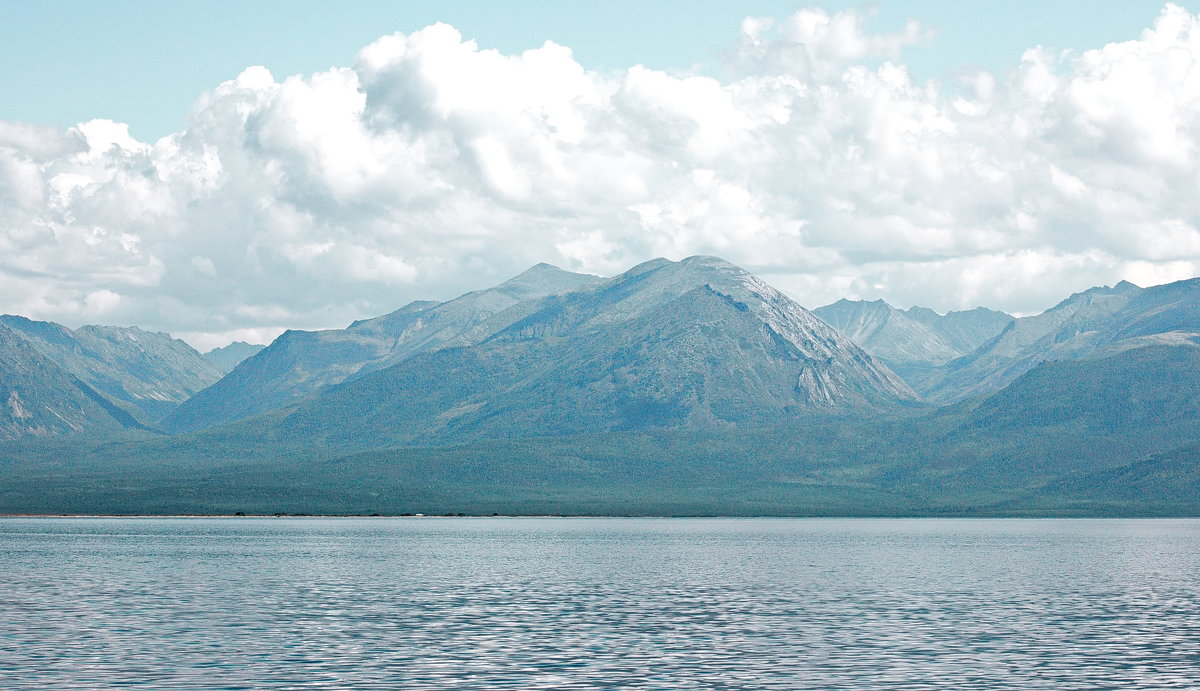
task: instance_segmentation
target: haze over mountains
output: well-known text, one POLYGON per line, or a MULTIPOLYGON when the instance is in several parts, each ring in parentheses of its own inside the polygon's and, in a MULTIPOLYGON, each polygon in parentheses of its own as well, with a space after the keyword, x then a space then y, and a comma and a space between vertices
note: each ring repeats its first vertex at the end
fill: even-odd
POLYGON ((1017 319, 986 310, 952 313, 942 319, 972 320, 977 329, 972 332, 977 340, 975 347, 948 359, 941 333, 922 334, 904 317, 920 308, 904 313, 881 302, 870 303, 842 301, 814 311, 903 374, 908 382, 928 402, 942 405, 1000 389, 1045 360, 1075 360, 1154 344, 1188 345, 1200 334, 1200 279, 1191 279, 1144 289, 1124 281, 1114 286, 1096 287, 1073 295, 1041 314, 1017 319))
POLYGON ((216 348, 203 354, 204 358, 214 365, 223 375, 228 373, 244 360, 264 349, 264 345, 247 343, 242 341, 235 341, 225 346, 216 348))
POLYGON ((933 368, 970 353, 997 335, 1013 321, 1013 317, 1001 312, 980 308, 941 315, 927 308, 915 307, 901 311, 880 300, 870 302, 844 300, 816 309, 814 313, 856 343, 879 358, 912 385, 923 380, 923 376, 933 368))
POLYGON ((1200 278, 1144 289, 1126 283, 1079 292, 1041 315, 1018 318, 983 308, 941 315, 925 309, 843 300, 810 312, 754 276, 714 256, 652 261, 607 280, 541 264, 504 283, 445 302, 417 302, 339 330, 286 332, 265 348, 238 343, 203 356, 179 340, 133 328, 62 326, 10 316, 0 318, 0 439, 0 476, 11 482, 0 509, 126 506, 150 510, 215 510, 234 500, 262 507, 291 495, 329 511, 368 496, 389 496, 391 503, 453 497, 512 510, 544 506, 530 483, 589 510, 819 513, 922 512, 937 504, 965 511, 1128 510, 1138 502, 1113 490, 1113 478, 1153 472, 1136 486, 1161 486, 1165 473, 1178 472, 1185 485, 1170 505, 1145 503, 1167 513, 1200 506, 1200 491, 1179 463, 1200 439, 1200 278), (126 478, 132 471, 145 485, 90 497, 78 484, 88 477, 126 478), (255 499, 231 492, 231 469, 262 484, 255 499), (675 488, 640 498, 634 477, 654 478, 675 488), (324 476, 328 494, 296 482, 324 476), (344 478, 325 462, 359 469, 344 478))

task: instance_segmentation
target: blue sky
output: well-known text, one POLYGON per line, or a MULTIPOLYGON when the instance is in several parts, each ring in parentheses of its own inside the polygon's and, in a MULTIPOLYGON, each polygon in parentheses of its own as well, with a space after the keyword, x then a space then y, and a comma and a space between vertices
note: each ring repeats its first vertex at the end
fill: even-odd
POLYGON ((1200 2, 1123 1, 802 3, 798 2, 356 2, 343 7, 323 2, 19 2, 0 1, 0 310, 65 323, 132 324, 178 334, 203 349, 238 339, 265 343, 286 328, 329 328, 388 312, 414 299, 444 299, 501 282, 538 262, 609 276, 650 258, 713 254, 742 265, 811 308, 845 297, 952 310, 983 306, 1021 314, 1040 312, 1073 292, 1122 280, 1151 285, 1200 275, 1200 2))
MULTIPOLYGON (((0 0, 0 64, 6 77, 0 81, 0 118, 65 126, 100 116, 128 123, 134 136, 148 141, 179 129, 196 96, 252 65, 264 65, 279 77, 351 64, 359 48, 394 31, 411 32, 438 21, 449 23, 484 47, 515 53, 550 40, 571 47, 578 62, 592 69, 621 69, 638 63, 660 69, 694 69, 715 72, 720 53, 735 39, 744 16, 783 17, 811 3, 831 10, 856 6, 875 13, 870 27, 882 31, 897 30, 909 19, 918 19, 937 32, 933 40, 905 51, 905 63, 917 79, 937 78, 964 68, 983 67, 999 72, 1013 68, 1024 49, 1039 44, 1061 50, 1080 50, 1134 37, 1156 17, 1163 4, 1152 0, 1074 0, 1030 1, 929 0, 812 3, 773 0, 717 1, 543 0, 331 3, 314 0, 205 1, 201 2, 58 0, 0 0)), ((1176 3, 1197 12, 1200 1, 1176 3)))

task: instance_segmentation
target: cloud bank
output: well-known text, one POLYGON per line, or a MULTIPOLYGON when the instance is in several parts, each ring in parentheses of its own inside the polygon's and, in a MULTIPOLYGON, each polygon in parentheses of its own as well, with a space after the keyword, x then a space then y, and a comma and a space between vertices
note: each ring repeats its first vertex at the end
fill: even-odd
POLYGON ((903 49, 929 35, 919 23, 894 34, 871 33, 862 13, 807 9, 780 21, 746 19, 720 79, 634 67, 600 74, 578 65, 569 48, 551 43, 512 56, 481 49, 446 24, 381 38, 360 51, 354 66, 280 80, 256 66, 199 98, 184 130, 153 143, 135 141, 121 123, 95 119, 64 131, 0 121, 0 296, 5 311, 66 322, 134 323, 183 335, 202 348, 237 338, 264 341, 285 328, 343 326, 354 318, 387 312, 414 298, 446 298, 500 281, 539 261, 604 275, 656 256, 718 254, 761 274, 808 307, 849 295, 948 310, 982 305, 1019 312, 1040 311, 1073 290, 1124 279, 1148 285, 1200 274, 1200 17, 1169 4, 1138 38, 1074 55, 1031 47, 1008 74, 973 72, 917 84, 902 65, 903 49))

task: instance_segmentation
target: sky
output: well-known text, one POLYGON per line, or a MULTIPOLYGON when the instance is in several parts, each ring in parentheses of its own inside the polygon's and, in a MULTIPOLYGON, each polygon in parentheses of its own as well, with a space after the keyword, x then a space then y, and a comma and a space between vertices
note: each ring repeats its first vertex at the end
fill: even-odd
POLYGON ((811 308, 845 297, 952 310, 981 305, 1020 314, 1037 313, 1079 289, 1126 280, 1149 285, 1200 275, 1200 16, 1200 3, 1110 2, 779 2, 357 2, 341 8, 318 2, 0 2, 0 310, 68 324, 106 323, 168 331, 204 350, 237 339, 265 343, 286 328, 337 328, 423 298, 443 299, 495 284, 538 262, 609 276, 650 258, 715 254, 746 267, 811 308))

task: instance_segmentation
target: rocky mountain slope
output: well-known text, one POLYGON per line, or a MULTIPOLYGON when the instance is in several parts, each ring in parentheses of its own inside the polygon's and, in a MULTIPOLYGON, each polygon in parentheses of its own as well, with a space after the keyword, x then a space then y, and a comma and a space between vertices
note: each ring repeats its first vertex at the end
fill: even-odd
POLYGON ((883 301, 852 301, 843 299, 813 311, 817 316, 872 354, 879 358, 911 384, 931 369, 971 352, 1001 332, 1013 319, 1010 315, 984 308, 941 314, 927 308, 915 307, 902 311, 883 301))
POLYGON ((258 344, 251 344, 241 341, 235 341, 225 346, 216 348, 204 353, 203 357, 215 366, 223 375, 228 373, 244 360, 263 350, 266 346, 258 344))
POLYGON ((1159 345, 1074 361, 1042 363, 1000 392, 939 409, 906 407, 862 416, 839 414, 832 408, 812 408, 777 425, 694 429, 626 429, 590 435, 493 439, 435 447, 393 447, 385 435, 360 445, 333 438, 332 428, 297 428, 291 437, 269 438, 281 428, 268 416, 190 435, 70 446, 61 438, 0 444, 0 511, 151 513, 208 512, 289 513, 533 513, 668 515, 1015 515, 1020 516, 1199 515, 1200 493, 1195 463, 1200 435, 1200 347, 1159 345))
POLYGON ((1100 348, 1127 347, 1132 344, 1176 341, 1178 337, 1200 333, 1200 277, 1147 288, 1138 292, 1104 325, 1096 344, 1100 348))
POLYGON ((941 339, 960 354, 968 354, 993 338, 1005 329, 1014 320, 1013 316, 1003 312, 982 307, 966 310, 949 312, 943 315, 927 308, 915 306, 903 311, 905 315, 914 320, 929 325, 941 339))
POLYGON ((569 272, 542 263, 493 288, 472 292, 445 303, 417 301, 394 312, 376 318, 354 322, 347 329, 319 331, 287 331, 266 348, 238 365, 225 378, 194 396, 162 423, 171 432, 196 430, 254 415, 286 404, 328 386, 402 361, 418 353, 454 343, 471 343, 491 331, 473 332, 481 323, 503 324, 503 315, 518 303, 600 281, 598 277, 569 272))
MULTIPOLYGON (((193 394, 221 378, 221 372, 189 345, 164 333, 149 332, 135 327, 85 326, 72 330, 56 323, 31 320, 20 316, 2 315, 0 323, 22 338, 35 350, 143 423, 152 423, 160 419, 193 394)), ((8 364, 0 362, 0 369, 6 369, 8 364)))
POLYGON ((842 299, 835 303, 813 310, 816 315, 861 347, 892 365, 899 363, 915 363, 939 365, 963 354, 944 340, 932 325, 909 317, 904 311, 896 309, 882 300, 871 301, 853 301, 842 299))
POLYGON ((1074 360, 1152 345, 1187 345, 1200 331, 1200 279, 1192 279, 1143 289, 1124 281, 1112 287, 1098 287, 1076 294, 1042 314, 1018 319, 1001 334, 971 354, 948 363, 934 375, 921 382, 918 388, 927 399, 936 403, 952 403, 974 395, 999 390, 1042 361, 1074 360))
POLYGON ((115 406, 85 383, 42 353, 29 340, 0 323, 0 408, 0 440, 89 432, 105 432, 138 425, 131 415, 115 406))
POLYGON ((591 433, 635 429, 724 429, 800 418, 814 410, 866 411, 896 408, 916 401, 913 391, 885 366, 786 296, 734 265, 714 257, 693 257, 677 262, 653 260, 602 283, 524 303, 505 313, 501 327, 474 345, 426 351, 403 362, 324 391, 274 419, 256 419, 246 424, 277 425, 270 433, 289 438, 311 438, 322 443, 341 443, 363 438, 400 443, 439 443, 473 439, 591 433))

